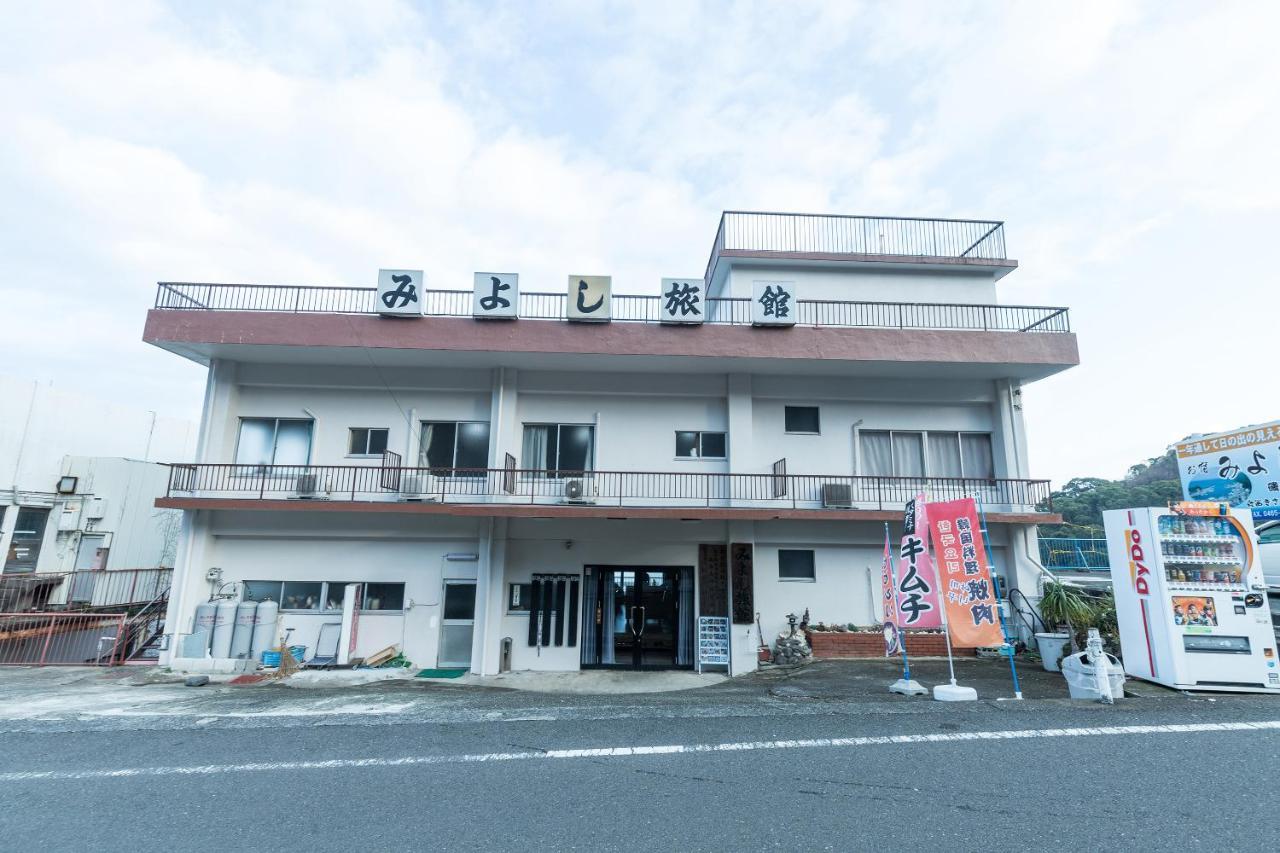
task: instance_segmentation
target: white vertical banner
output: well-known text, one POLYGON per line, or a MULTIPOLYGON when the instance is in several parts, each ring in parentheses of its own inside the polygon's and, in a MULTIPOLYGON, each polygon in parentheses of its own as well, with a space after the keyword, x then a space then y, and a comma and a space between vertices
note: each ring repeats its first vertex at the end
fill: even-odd
POLYGON ((376 311, 383 316, 422 316, 424 312, 424 288, 425 278, 422 270, 380 269, 378 274, 376 311))
POLYGON ((570 275, 568 279, 568 288, 567 319, 572 321, 591 322, 607 322, 611 320, 611 276, 592 276, 570 275))
POLYGON ((473 299, 473 317, 480 319, 518 319, 519 299, 519 276, 515 273, 475 272, 474 276, 473 299))

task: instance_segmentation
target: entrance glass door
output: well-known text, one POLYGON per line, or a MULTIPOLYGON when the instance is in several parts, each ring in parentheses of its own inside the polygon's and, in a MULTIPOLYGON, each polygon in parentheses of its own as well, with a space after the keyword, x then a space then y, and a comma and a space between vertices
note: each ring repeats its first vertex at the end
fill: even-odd
POLYGON ((680 600, 679 569, 671 568, 617 569, 600 572, 600 582, 603 587, 601 598, 611 606, 610 618, 600 620, 601 657, 598 663, 633 668, 670 668, 678 665, 680 600))
POLYGON ((470 580, 445 580, 444 587, 440 642, 437 664, 440 668, 469 669, 471 664, 472 644, 474 632, 475 600, 476 581, 470 580))

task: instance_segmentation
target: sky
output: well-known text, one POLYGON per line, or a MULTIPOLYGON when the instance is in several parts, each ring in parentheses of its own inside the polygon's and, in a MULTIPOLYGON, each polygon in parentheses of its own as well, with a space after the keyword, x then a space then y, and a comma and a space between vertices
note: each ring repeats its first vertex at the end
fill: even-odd
POLYGON ((426 269, 428 284, 467 289, 474 269, 516 269, 527 289, 558 289, 567 270, 609 271, 619 292, 655 292, 660 277, 701 274, 722 209, 1004 219, 1009 253, 1021 266, 999 284, 1001 303, 1070 307, 1082 365, 1024 389, 1032 473, 1060 484, 1075 476, 1116 476, 1184 436, 1280 418, 1279 384, 1266 369, 1280 311, 1272 257, 1280 221, 1278 3, 720 2, 415 2, 0 3, 0 318, 0 372, 138 404, 169 416, 198 418, 204 369, 140 342, 157 280, 373 286, 379 266, 426 269))

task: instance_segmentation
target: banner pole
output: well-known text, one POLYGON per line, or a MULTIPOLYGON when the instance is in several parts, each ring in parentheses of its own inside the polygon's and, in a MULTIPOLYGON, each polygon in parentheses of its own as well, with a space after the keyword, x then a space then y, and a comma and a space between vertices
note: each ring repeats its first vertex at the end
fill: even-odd
MULTIPOLYGON (((975 701, 978 697, 977 692, 974 688, 958 685, 954 667, 954 657, 952 648, 946 602, 946 591, 942 589, 943 582, 940 568, 937 573, 937 582, 939 586, 939 603, 948 662, 950 681, 949 685, 936 685, 933 690, 933 698, 937 701, 975 701)), ((932 541, 933 535, 932 521, 926 521, 926 534, 932 541)))
MULTIPOLYGON (((894 628, 903 664, 903 674, 901 679, 890 687, 890 691, 907 695, 928 695, 928 690, 911 679, 908 654, 905 643, 905 635, 901 627, 898 623, 899 619, 895 619, 894 628)), ((897 582, 892 547, 887 547, 889 573, 895 604, 897 599, 897 582)), ((885 528, 886 546, 889 546, 891 541, 888 522, 885 522, 885 528)))
POLYGON ((991 562, 992 548, 987 527, 984 503, 980 496, 977 501, 982 536, 986 552, 989 573, 991 577, 996 599, 997 615, 1005 643, 1011 674, 1015 700, 1023 700, 1014 657, 1014 645, 1011 640, 1000 604, 1001 594, 999 581, 991 562))

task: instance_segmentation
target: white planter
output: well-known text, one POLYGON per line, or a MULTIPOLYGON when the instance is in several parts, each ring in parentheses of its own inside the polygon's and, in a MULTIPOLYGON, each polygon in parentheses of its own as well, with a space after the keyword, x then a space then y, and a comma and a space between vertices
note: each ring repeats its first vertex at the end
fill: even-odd
POLYGON ((1070 641, 1070 635, 1066 633, 1050 632, 1052 633, 1036 633, 1037 646, 1041 657, 1044 669, 1053 672, 1060 671, 1058 663, 1063 656, 1064 650, 1070 641))

